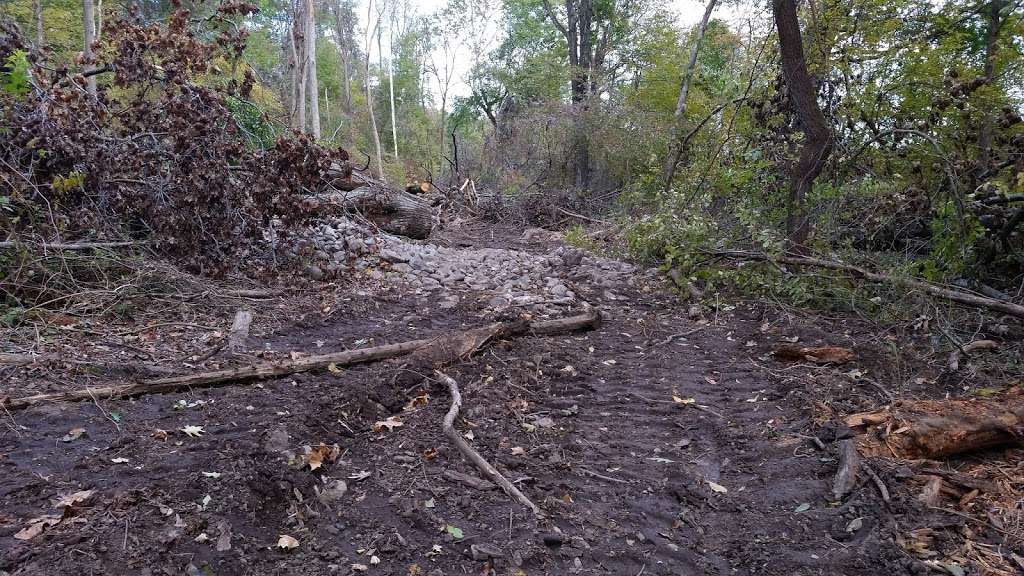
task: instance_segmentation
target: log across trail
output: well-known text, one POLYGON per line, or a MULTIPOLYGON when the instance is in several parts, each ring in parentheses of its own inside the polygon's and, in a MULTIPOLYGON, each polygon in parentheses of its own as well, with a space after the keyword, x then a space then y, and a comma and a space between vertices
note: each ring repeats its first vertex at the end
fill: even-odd
POLYGON ((591 309, 579 315, 550 321, 517 321, 496 323, 479 328, 421 339, 354 350, 310 356, 277 362, 267 362, 213 371, 158 378, 136 383, 14 398, 0 398, 0 405, 8 409, 20 409, 44 402, 92 400, 98 398, 127 397, 170 392, 186 388, 208 387, 324 369, 331 365, 345 366, 397 357, 415 353, 418 358, 435 366, 440 366, 465 358, 496 339, 533 335, 547 335, 598 328, 602 319, 596 310, 591 309))

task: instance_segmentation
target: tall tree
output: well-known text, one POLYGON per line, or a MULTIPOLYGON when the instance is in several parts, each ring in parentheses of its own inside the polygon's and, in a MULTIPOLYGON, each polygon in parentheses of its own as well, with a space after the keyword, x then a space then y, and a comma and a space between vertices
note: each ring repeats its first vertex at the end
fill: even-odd
MULTIPOLYGON (((83 28, 84 32, 83 53, 83 59, 87 66, 93 62, 93 54, 92 45, 95 39, 95 20, 93 0, 83 0, 83 28)), ((95 98, 97 94, 97 87, 96 78, 93 74, 87 77, 87 88, 89 95, 95 98)))
MULTIPOLYGON (((1006 0, 992 0, 982 9, 987 19, 986 31, 983 73, 982 77, 983 85, 989 85, 994 81, 999 38, 1001 30, 1008 15, 1004 13, 1004 9, 1008 4, 1006 0)), ((985 108, 979 127, 977 141, 978 153, 971 184, 973 189, 986 176, 989 170, 993 132, 992 112, 985 108)))
POLYGON ((787 92, 796 118, 797 125, 803 134, 796 161, 791 161, 789 167, 789 184, 786 225, 788 250, 797 253, 805 252, 810 229, 805 200, 831 152, 833 145, 832 133, 818 104, 816 84, 808 72, 797 11, 796 0, 772 0, 772 8, 779 39, 781 64, 787 92))
POLYGON ((303 12, 304 20, 304 40, 305 44, 304 55, 305 62, 304 67, 307 79, 307 91, 309 110, 308 116, 309 124, 309 132, 316 140, 321 138, 321 126, 319 110, 319 93, 316 63, 316 29, 314 5, 313 0, 304 0, 305 8, 303 12))
POLYGON ((306 0, 295 0, 292 4, 292 17, 291 28, 288 40, 290 50, 289 65, 292 70, 291 79, 291 120, 292 128, 299 131, 305 131, 306 121, 306 89, 308 83, 306 79, 306 65, 307 61, 304 54, 306 48, 304 38, 305 21, 303 15, 306 0))
POLYGON ((668 192, 671 188, 677 166, 683 153, 682 138, 682 127, 687 107, 687 98, 692 77, 695 69, 700 48, 712 13, 718 0, 710 0, 708 4, 696 33, 696 37, 690 51, 688 62, 684 71, 679 95, 675 110, 669 149, 663 170, 664 191, 668 192))
POLYGON ((383 169, 383 157, 379 134, 373 108, 373 98, 370 79, 370 55, 371 41, 376 35, 382 19, 379 17, 375 20, 372 30, 369 25, 372 20, 373 6, 373 0, 369 0, 367 4, 367 25, 365 43, 365 58, 364 75, 367 109, 371 125, 371 129, 375 150, 375 156, 378 174, 382 179, 386 179, 383 169))
POLYGON ((42 0, 33 0, 33 9, 35 33, 35 48, 38 50, 42 48, 45 40, 44 36, 43 15, 43 11, 42 0))
POLYGON ((551 22, 565 38, 568 51, 571 97, 575 122, 573 139, 575 187, 582 192, 590 187, 590 157, 588 131, 585 123, 592 96, 597 94, 604 71, 604 63, 616 35, 613 30, 619 17, 613 3, 610 9, 603 10, 600 18, 596 18, 593 0, 564 0, 565 22, 560 19, 548 0, 543 0, 545 11, 551 22))

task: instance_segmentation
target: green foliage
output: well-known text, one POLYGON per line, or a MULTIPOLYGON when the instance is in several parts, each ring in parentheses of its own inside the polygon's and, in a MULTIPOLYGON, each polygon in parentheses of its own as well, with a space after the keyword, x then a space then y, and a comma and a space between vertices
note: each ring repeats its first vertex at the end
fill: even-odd
POLYGON ((227 107, 252 148, 265 150, 271 148, 282 131, 270 121, 267 116, 258 106, 253 103, 230 95, 226 100, 227 107))
POLYGON ((30 66, 27 57, 27 53, 23 50, 17 50, 9 56, 1 69, 10 70, 6 72, 0 73, 0 90, 7 93, 16 96, 20 96, 30 91, 29 72, 30 66))

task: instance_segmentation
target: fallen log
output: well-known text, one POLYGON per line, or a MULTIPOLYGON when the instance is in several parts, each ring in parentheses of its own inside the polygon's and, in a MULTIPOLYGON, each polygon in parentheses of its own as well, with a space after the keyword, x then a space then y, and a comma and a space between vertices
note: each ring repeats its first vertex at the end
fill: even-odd
POLYGON ((0 404, 9 409, 19 409, 45 402, 92 400, 98 398, 127 397, 170 392, 186 388, 208 387, 324 369, 331 365, 344 366, 403 356, 421 350, 424 356, 429 354, 435 365, 461 358, 477 350, 497 337, 508 338, 532 334, 544 335, 597 328, 600 324, 600 314, 593 309, 579 315, 551 321, 521 321, 497 323, 465 332, 444 334, 436 337, 275 362, 267 362, 213 371, 159 378, 136 383, 56 393, 40 394, 18 398, 2 398, 0 404))
POLYGON ((880 410, 854 414, 845 418, 845 423, 858 434, 856 446, 863 456, 878 456, 908 459, 937 459, 953 455, 1016 444, 1021 441, 1024 428, 1024 404, 1017 398, 998 401, 970 399, 897 401, 880 410))
POLYGON ((228 348, 231 353, 236 353, 241 352, 244 348, 249 335, 251 323, 253 319, 253 312, 248 309, 241 309, 235 314, 228 338, 228 348))
POLYGON ((860 461, 857 448, 851 439, 845 439, 840 442, 839 449, 839 467, 833 481, 833 496, 836 501, 840 501, 849 493, 853 490, 857 483, 860 461))
POLYGON ((861 267, 840 262, 810 257, 790 256, 772 256, 756 253, 726 251, 711 253, 719 257, 771 262, 796 266, 824 268, 849 273, 856 277, 880 284, 889 284, 923 292, 932 296, 970 306, 984 308, 1024 319, 1024 306, 960 290, 933 284, 916 278, 896 276, 873 272, 861 267))
POLYGON ((433 229, 435 217, 434 211, 430 204, 418 197, 403 190, 395 189, 362 173, 354 172, 349 168, 347 172, 342 167, 333 167, 329 172, 330 184, 333 189, 319 195, 320 200, 360 212, 382 229, 388 232, 417 239, 427 238, 433 229))

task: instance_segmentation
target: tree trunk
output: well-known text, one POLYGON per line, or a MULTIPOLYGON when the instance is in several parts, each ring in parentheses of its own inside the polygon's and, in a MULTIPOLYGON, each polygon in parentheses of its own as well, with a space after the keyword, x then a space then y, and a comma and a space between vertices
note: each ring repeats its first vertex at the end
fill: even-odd
MULTIPOLYGON (((84 33, 83 58, 86 68, 89 68, 93 62, 93 54, 92 47, 95 37, 95 21, 93 0, 83 0, 83 27, 84 33)), ((95 98, 97 94, 97 85, 95 76, 88 76, 86 79, 88 92, 91 97, 95 98)))
POLYGON ((307 79, 307 93, 309 100, 309 120, 310 132, 315 140, 319 140, 321 136, 321 127, 319 109, 319 94, 316 63, 316 31, 315 16, 313 0, 304 0, 305 6, 304 15, 304 38, 305 42, 304 59, 305 63, 304 67, 307 79))
POLYGON ((389 82, 390 104, 390 113, 393 143, 393 151, 396 163, 400 161, 397 140, 397 129, 395 103, 394 82, 394 40, 393 36, 394 20, 394 14, 392 14, 392 21, 389 30, 389 57, 388 70, 389 82))
MULTIPOLYGON (((375 149, 375 156, 377 167, 377 174, 382 180, 386 180, 383 170, 382 152, 378 130, 373 109, 373 103, 372 92, 370 82, 370 42, 380 24, 380 18, 378 18, 373 31, 367 30, 365 64, 365 88, 368 114, 371 122, 371 128, 375 149)), ((371 18, 373 4, 372 0, 368 2, 367 13, 367 23, 369 23, 371 18)))
POLYGON ((710 0, 697 31, 697 35, 690 52, 686 68, 683 74, 681 87, 675 111, 668 154, 663 170, 664 189, 666 193, 670 190, 677 166, 682 156, 683 151, 682 138, 682 127, 686 111, 688 91, 695 68, 699 51, 705 35, 706 29, 712 13, 718 0, 710 0))
POLYGON ((43 47, 45 42, 43 20, 43 11, 42 0, 33 0, 33 8, 35 27, 35 46, 36 50, 41 50, 43 47))
MULTIPOLYGON (((998 38, 1004 20, 1001 13, 1006 0, 992 0, 987 7, 988 24, 986 34, 985 62, 983 75, 985 87, 990 85, 994 79, 996 54, 998 49, 998 38)), ((972 177, 971 189, 976 188, 988 173, 991 154, 993 124, 991 110, 987 107, 983 106, 977 141, 978 145, 978 155, 972 177)))
POLYGON ((806 197, 832 150, 833 142, 832 135, 817 102, 815 84, 807 70, 795 0, 772 0, 772 7, 779 38, 781 62, 788 94, 796 115, 798 124, 804 135, 796 162, 791 164, 786 226, 787 232, 787 250, 796 253, 804 253, 810 229, 805 202, 806 197))
POLYGON ((575 188, 580 192, 586 191, 590 185, 589 135, 586 124, 588 117, 588 113, 591 78, 593 74, 592 63, 592 42, 591 25, 593 17, 593 8, 591 0, 579 0, 576 35, 578 46, 577 64, 574 73, 573 96, 575 112, 574 144, 575 152, 575 188))
POLYGON ((303 19, 302 12, 303 0, 298 0, 294 5, 292 26, 289 41, 291 50, 292 74, 292 127, 301 132, 305 132, 305 109, 306 89, 304 47, 302 28, 303 28, 303 19))
POLYGON ((96 16, 95 40, 99 41, 102 37, 103 15, 103 0, 96 0, 96 10, 95 8, 96 16))

